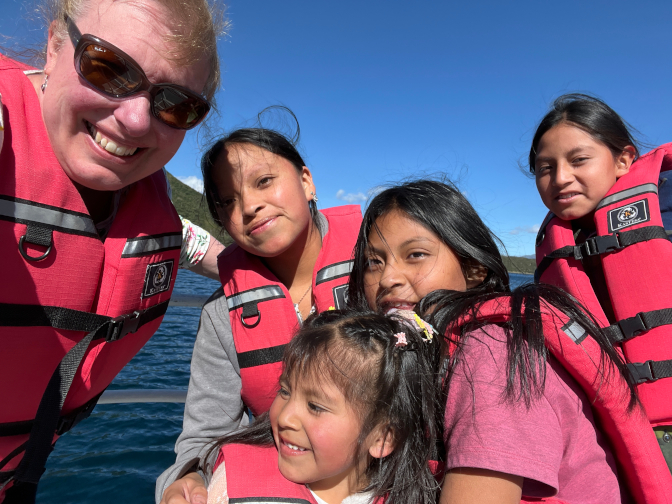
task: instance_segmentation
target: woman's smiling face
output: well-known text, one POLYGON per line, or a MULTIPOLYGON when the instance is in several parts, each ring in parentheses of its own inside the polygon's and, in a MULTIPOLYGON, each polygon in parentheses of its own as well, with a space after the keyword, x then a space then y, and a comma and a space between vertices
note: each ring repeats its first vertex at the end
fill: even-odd
POLYGON ((422 298, 434 290, 445 289, 463 291, 472 286, 472 282, 465 279, 459 259, 451 249, 434 233, 410 218, 403 212, 395 209, 388 212, 377 219, 368 236, 367 253, 368 264, 364 274, 364 286, 367 302, 371 308, 386 311, 392 308, 412 309, 422 298))
MULTIPOLYGON (((184 137, 186 131, 172 128, 156 119, 151 113, 149 93, 143 92, 119 99, 109 97, 91 88, 76 73, 74 65, 74 47, 67 35, 63 41, 53 30, 57 25, 52 25, 49 36, 45 69, 48 81, 44 94, 38 93, 41 98, 42 114, 52 148, 65 173, 74 181, 86 187, 97 190, 118 190, 159 170, 173 157, 184 137), (112 153, 105 149, 101 143, 111 142, 122 148, 112 153)), ((180 66, 170 59, 173 48, 165 39, 173 33, 164 20, 170 14, 154 0, 139 2, 125 2, 105 0, 93 0, 83 14, 74 21, 82 33, 96 36, 114 45, 125 52, 139 64, 152 83, 173 83, 187 88, 196 93, 201 93, 208 77, 209 66, 205 58, 188 66, 180 66)))

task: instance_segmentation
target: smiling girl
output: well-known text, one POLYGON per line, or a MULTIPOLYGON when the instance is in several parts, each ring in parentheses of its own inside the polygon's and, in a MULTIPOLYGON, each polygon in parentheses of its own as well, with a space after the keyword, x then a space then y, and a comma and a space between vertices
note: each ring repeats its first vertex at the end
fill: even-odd
POLYGON ((493 236, 461 193, 445 183, 423 180, 387 189, 374 198, 367 209, 359 235, 348 297, 353 305, 381 309, 412 309, 428 315, 440 334, 445 334, 447 375, 444 380, 446 469, 441 503, 516 503, 522 500, 548 499, 574 503, 619 503, 628 490, 640 502, 664 502, 670 477, 647 421, 627 381, 624 365, 604 334, 597 328, 588 315, 560 290, 549 286, 528 285, 510 292, 509 279, 493 236), (619 480, 612 450, 617 456, 624 477, 619 480))
POLYGON ((165 487, 181 474, 194 470, 202 449, 211 441, 247 423, 245 412, 249 407, 255 417, 267 412, 276 395, 283 350, 304 319, 312 313, 343 306, 353 249, 361 219, 360 206, 343 206, 318 212, 316 191, 311 173, 292 142, 277 132, 260 127, 235 131, 215 143, 203 157, 202 164, 206 199, 213 219, 223 227, 236 243, 220 254, 218 266, 223 288, 204 308, 192 360, 189 390, 185 411, 183 431, 176 444, 177 461, 157 482, 157 501, 181 503, 195 491, 205 497, 204 481, 193 471, 164 492, 165 487))
POLYGON ((537 269, 535 276, 538 280, 561 287, 581 301, 605 329, 614 345, 622 350, 638 386, 638 393, 656 433, 662 451, 672 472, 672 407, 669 398, 672 393, 672 243, 668 240, 672 183, 666 180, 672 166, 672 144, 663 145, 640 157, 635 141, 627 125, 617 113, 601 100, 587 95, 571 94, 558 97, 538 126, 530 149, 529 164, 542 200, 550 211, 541 227, 536 241, 537 269))
POLYGON ((401 312, 388 316, 376 314, 331 310, 310 318, 286 348, 279 390, 269 411, 249 428, 220 440, 215 449, 220 452, 209 494, 209 504, 224 504, 231 502, 302 502, 318 504, 369 504, 373 502, 428 504, 436 502, 438 485, 427 463, 434 454, 440 428, 439 387, 436 378, 440 358, 439 345, 429 330, 423 331, 413 318, 401 312))

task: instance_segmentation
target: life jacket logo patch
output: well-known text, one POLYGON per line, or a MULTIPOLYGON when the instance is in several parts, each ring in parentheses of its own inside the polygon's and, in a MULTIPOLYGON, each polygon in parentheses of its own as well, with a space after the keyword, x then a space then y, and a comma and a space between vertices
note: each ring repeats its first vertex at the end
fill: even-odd
POLYGON ((142 298, 146 298, 169 290, 171 281, 174 262, 173 259, 159 263, 147 265, 142 298))
POLYGON ((644 199, 612 210, 608 211, 608 222, 609 232, 612 233, 637 224, 650 221, 650 215, 648 203, 648 200, 644 199))
POLYGON ((346 283, 345 285, 341 285, 333 288, 334 305, 336 309, 344 309, 346 305, 348 298, 348 286, 346 283))

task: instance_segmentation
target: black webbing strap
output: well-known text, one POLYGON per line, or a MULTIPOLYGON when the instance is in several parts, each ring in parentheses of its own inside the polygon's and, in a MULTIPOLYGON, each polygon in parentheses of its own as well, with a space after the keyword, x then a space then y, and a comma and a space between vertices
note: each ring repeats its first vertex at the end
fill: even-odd
POLYGON ((621 343, 637 336, 641 333, 660 326, 672 324, 672 308, 668 308, 646 312, 641 312, 632 317, 618 321, 617 323, 603 329, 606 334, 613 343, 621 343))
MULTIPOLYGON (((72 429, 81 421, 89 417, 102 394, 102 392, 83 405, 77 408, 66 415, 64 415, 59 418, 56 430, 56 434, 60 436, 72 429)), ((30 434, 35 420, 27 420, 25 421, 11 422, 0 424, 0 437, 7 437, 30 434)), ((0 469, 3 469, 5 461, 0 461, 0 469)))
POLYGON ((534 277, 536 283, 540 282, 540 278, 546 269, 552 264, 553 260, 560 258, 572 257, 577 260, 581 260, 585 257, 613 252, 634 244, 647 241, 654 239, 662 239, 669 240, 664 228, 659 226, 647 226, 637 229, 614 233, 609 235, 597 236, 588 239, 583 243, 579 245, 567 246, 555 250, 544 257, 536 269, 534 277))
POLYGON ((238 353, 237 356, 240 369, 264 365, 283 361, 282 360, 284 351, 286 345, 280 345, 272 347, 238 353))
POLYGON ((672 360, 656 361, 649 360, 643 363, 628 363, 627 366, 634 379, 637 384, 656 381, 660 379, 672 377, 672 360))
MULTIPOLYGON (((61 410, 77 370, 91 342, 103 338, 109 342, 118 340, 127 334, 133 332, 146 323, 157 318, 165 313, 169 302, 165 301, 146 310, 113 318, 55 307, 33 307, 42 310, 43 316, 50 323, 42 323, 56 328, 80 331, 98 317, 104 321, 92 330, 69 351, 61 361, 52 375, 39 404, 23 457, 11 478, 26 488, 36 486, 45 469, 46 461, 52 449, 53 437, 58 428, 61 410)), ((13 305, 2 305, 4 309, 0 321, 0 325, 26 325, 5 323, 13 317, 6 317, 7 307, 13 305)), ((24 313, 31 310, 24 306, 24 313)))
POLYGON ((134 332, 142 325, 165 314, 169 302, 165 301, 141 312, 137 311, 131 314, 119 316, 114 318, 82 311, 59 307, 0 303, 0 326, 27 327, 52 327, 56 329, 92 332, 96 332, 94 339, 104 338, 108 341, 114 341, 126 334, 134 332), (107 332, 98 331, 103 325, 107 327, 107 332))

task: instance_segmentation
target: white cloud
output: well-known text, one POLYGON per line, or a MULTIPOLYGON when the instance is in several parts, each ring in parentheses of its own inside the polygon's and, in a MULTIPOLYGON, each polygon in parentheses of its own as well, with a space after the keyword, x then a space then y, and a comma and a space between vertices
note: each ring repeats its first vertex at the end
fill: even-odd
POLYGON ((176 178, 188 186, 192 188, 202 194, 204 190, 204 183, 202 179, 198 177, 194 176, 190 176, 184 177, 178 176, 176 178))
POLYGON ((522 226, 519 226, 510 231, 509 234, 516 235, 526 233, 535 234, 539 231, 540 227, 539 225, 535 225, 526 227, 522 226))
POLYGON ((360 204, 366 202, 368 196, 361 192, 357 193, 348 193, 346 194, 344 190, 341 189, 337 191, 336 196, 337 199, 345 201, 351 204, 360 203, 360 204))

